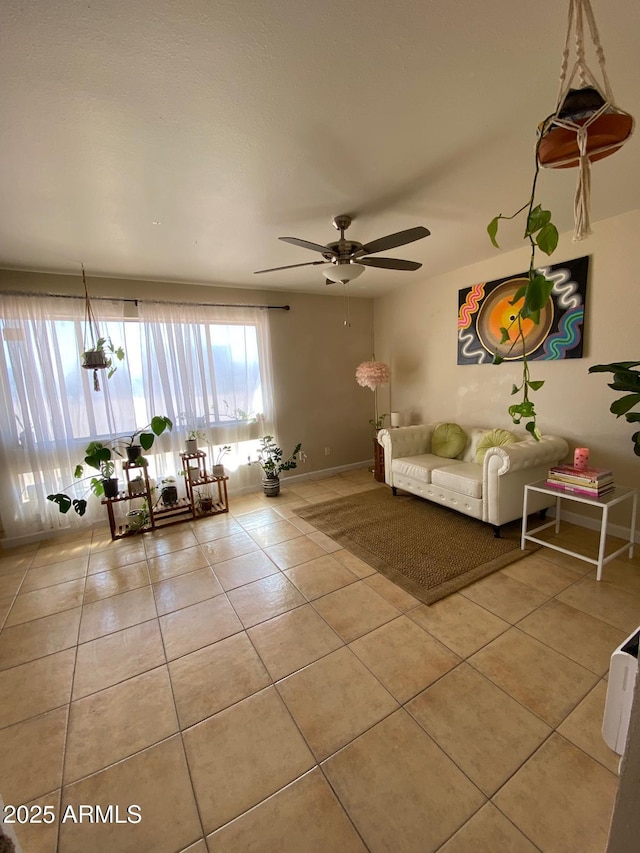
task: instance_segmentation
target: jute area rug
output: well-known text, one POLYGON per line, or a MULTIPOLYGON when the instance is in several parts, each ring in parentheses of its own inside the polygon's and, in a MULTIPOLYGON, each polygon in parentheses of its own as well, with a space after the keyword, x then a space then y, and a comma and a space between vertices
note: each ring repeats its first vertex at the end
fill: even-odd
POLYGON ((309 522, 423 602, 429 605, 531 553, 536 547, 524 551, 520 549, 520 521, 503 526, 500 538, 495 538, 490 525, 415 496, 399 494, 394 497, 389 489, 380 488, 295 510, 296 514, 309 522))

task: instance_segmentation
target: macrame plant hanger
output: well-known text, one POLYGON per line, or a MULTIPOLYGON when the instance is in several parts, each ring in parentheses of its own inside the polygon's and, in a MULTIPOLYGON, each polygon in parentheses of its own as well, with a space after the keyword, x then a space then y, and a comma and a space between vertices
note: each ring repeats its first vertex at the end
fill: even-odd
POLYGON ((97 347, 100 337, 97 321, 94 314, 88 292, 84 266, 82 263, 82 278, 85 295, 85 317, 83 341, 84 359, 82 366, 87 369, 93 370, 93 387, 95 392, 100 391, 100 385, 98 373, 98 369, 103 369, 108 366, 105 361, 102 351, 92 352, 89 357, 89 352, 97 347))
POLYGON ((541 166, 549 168, 568 168, 577 166, 579 170, 574 206, 575 227, 573 241, 580 241, 590 234, 590 164, 617 151, 632 134, 634 123, 633 117, 616 106, 605 66, 605 58, 590 0, 569 0, 568 25, 562 60, 557 104, 554 114, 543 122, 538 149, 538 161, 541 166), (600 83, 589 68, 585 59, 585 19, 598 61, 601 77, 600 83), (576 59, 571 72, 567 75, 572 34, 575 39, 576 59), (570 88, 577 78, 579 89, 570 88))

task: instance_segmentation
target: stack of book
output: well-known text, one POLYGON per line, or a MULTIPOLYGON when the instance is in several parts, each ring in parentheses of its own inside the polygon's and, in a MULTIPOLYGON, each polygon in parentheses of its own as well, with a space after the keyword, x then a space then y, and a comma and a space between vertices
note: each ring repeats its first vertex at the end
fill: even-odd
POLYGON ((589 497, 599 498, 612 492, 615 487, 611 470, 602 468, 579 468, 569 465, 558 465, 549 469, 546 484, 559 490, 589 497))

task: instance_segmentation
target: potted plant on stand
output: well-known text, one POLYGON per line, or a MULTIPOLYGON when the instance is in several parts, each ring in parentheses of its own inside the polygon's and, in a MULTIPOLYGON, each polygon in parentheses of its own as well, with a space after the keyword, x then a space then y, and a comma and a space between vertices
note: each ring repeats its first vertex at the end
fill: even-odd
POLYGON ((227 454, 231 452, 231 447, 228 445, 224 445, 217 448, 214 452, 212 467, 212 475, 218 477, 225 477, 225 470, 222 461, 227 454))
MULTIPOLYGON (((115 463, 111 449, 99 442, 91 442, 85 450, 84 463, 100 472, 100 478, 94 476, 84 478, 90 480, 89 487, 93 494, 99 498, 105 497, 112 498, 118 496, 118 478, 113 476, 115 472, 115 463)), ((48 500, 57 504, 60 512, 66 514, 72 507, 78 516, 82 516, 86 513, 87 501, 83 498, 72 498, 64 492, 47 495, 48 500)), ((79 463, 74 470, 74 477, 79 479, 83 477, 84 465, 79 463)))
POLYGON ((214 500, 212 492, 208 489, 204 488, 198 491, 198 506, 201 513, 206 514, 211 512, 213 508, 213 504, 214 500))
MULTIPOLYGON (((74 478, 82 478, 85 464, 101 472, 101 478, 91 478, 90 489, 98 497, 115 497, 118 493, 117 478, 112 477, 115 471, 114 453, 120 456, 124 456, 120 449, 124 449, 130 463, 147 464, 141 454, 143 448, 146 452, 154 445, 155 437, 172 428, 172 422, 167 416, 154 416, 147 426, 126 437, 118 437, 106 442, 92 441, 87 445, 83 462, 77 465, 74 471, 74 478), (139 444, 133 441, 138 437, 139 444)), ((73 499, 64 492, 47 495, 47 499, 58 504, 60 512, 65 513, 72 507, 78 515, 83 516, 86 511, 87 500, 81 499, 73 499)))
POLYGON ((127 457, 128 462, 134 464, 144 464, 144 459, 141 451, 149 451, 153 445, 156 437, 167 431, 172 431, 173 422, 166 416, 154 416, 146 426, 136 430, 131 435, 117 438, 111 442, 118 454, 122 455, 119 448, 123 448, 127 457))
POLYGON ((185 451, 189 454, 194 454, 198 452, 198 442, 201 441, 208 443, 206 435, 202 431, 196 430, 191 430, 187 433, 187 437, 185 440, 185 451))
MULTIPOLYGON (((301 449, 301 443, 297 444, 291 454, 283 461, 283 450, 276 444, 273 436, 268 435, 260 438, 257 454, 257 462, 263 470, 263 478, 262 483, 265 496, 274 497, 280 493, 280 484, 279 475, 283 471, 297 468, 297 455, 301 449)), ((250 459, 249 464, 252 464, 250 459)))

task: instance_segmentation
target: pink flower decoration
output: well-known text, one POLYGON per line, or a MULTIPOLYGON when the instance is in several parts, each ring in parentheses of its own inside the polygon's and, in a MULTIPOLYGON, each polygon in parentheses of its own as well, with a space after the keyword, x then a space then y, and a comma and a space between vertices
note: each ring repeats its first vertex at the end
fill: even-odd
POLYGON ((373 361, 368 361, 360 364, 356 370, 356 379, 359 385, 363 387, 368 387, 373 391, 379 385, 386 384, 390 379, 391 372, 389 366, 385 363, 373 361))

